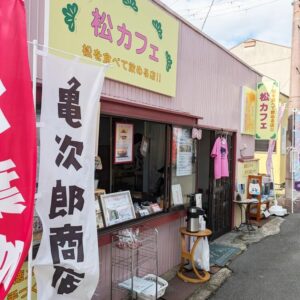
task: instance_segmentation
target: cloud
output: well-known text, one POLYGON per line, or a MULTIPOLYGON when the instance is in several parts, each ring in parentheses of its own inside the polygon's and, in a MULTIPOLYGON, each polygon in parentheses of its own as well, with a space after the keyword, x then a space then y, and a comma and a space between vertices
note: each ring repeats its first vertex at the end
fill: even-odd
MULTIPOLYGON (((290 1, 282 0, 271 1, 263 0, 250 0, 244 1, 230 0, 215 0, 215 4, 212 9, 207 20, 203 31, 208 35, 227 48, 230 48, 239 43, 249 38, 257 39, 287 46, 291 46, 292 16, 292 6, 290 1)), ((192 24, 201 29, 205 17, 212 0, 179 0, 174 2, 174 0, 162 0, 166 5, 174 5, 170 7, 191 22, 192 24)))

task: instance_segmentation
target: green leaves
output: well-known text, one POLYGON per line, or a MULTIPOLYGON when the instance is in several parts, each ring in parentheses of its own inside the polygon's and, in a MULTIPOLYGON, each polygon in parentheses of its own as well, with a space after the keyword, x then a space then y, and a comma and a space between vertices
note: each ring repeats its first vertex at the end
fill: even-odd
POLYGON ((138 8, 136 4, 136 1, 134 0, 124 0, 122 1, 124 5, 131 7, 134 11, 138 12, 138 8))
POLYGON ((258 87, 259 90, 263 85, 264 87, 264 84, 263 83, 259 83, 257 87, 258 87))
MULTIPOLYGON (((270 140, 272 140, 276 139, 277 135, 275 132, 270 138, 270 140)), ((256 132, 255 138, 256 136, 256 139, 261 139, 261 138, 256 132)))
POLYGON ((67 4, 67 7, 64 7, 62 10, 63 15, 65 16, 64 20, 67 25, 70 32, 74 32, 75 30, 75 17, 78 11, 78 5, 75 3, 71 4, 67 4))
POLYGON ((166 60, 166 71, 169 72, 171 68, 172 64, 172 60, 171 56, 168 51, 165 52, 166 60))
POLYGON ((163 32, 161 27, 161 23, 157 20, 152 20, 152 24, 153 26, 156 30, 160 39, 162 39, 162 34, 163 32))

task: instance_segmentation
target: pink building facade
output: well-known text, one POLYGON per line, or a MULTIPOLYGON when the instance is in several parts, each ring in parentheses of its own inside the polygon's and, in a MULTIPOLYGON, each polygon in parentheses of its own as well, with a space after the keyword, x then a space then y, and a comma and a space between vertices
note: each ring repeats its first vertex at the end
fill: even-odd
MULTIPOLYGON (((203 139, 194 145, 197 149, 196 170, 193 179, 196 183, 185 189, 183 180, 181 184, 186 193, 202 192, 204 196, 205 208, 209 217, 208 224, 215 233, 214 238, 232 229, 233 219, 233 201, 237 170, 237 162, 240 158, 240 150, 244 145, 248 145, 242 155, 250 157, 254 156, 254 137, 240 134, 241 106, 241 92, 243 85, 255 89, 257 82, 261 82, 261 75, 243 63, 228 51, 171 11, 157 0, 154 4, 177 19, 179 23, 176 96, 170 97, 109 79, 105 79, 101 100, 101 116, 108 118, 108 123, 121 119, 165 124, 166 138, 166 161, 171 165, 172 147, 171 142, 173 129, 179 127, 191 129, 195 128, 203 130, 203 139), (226 134, 231 151, 230 160, 230 177, 229 181, 230 189, 218 195, 217 189, 223 187, 224 181, 217 182, 213 179, 212 168, 213 163, 210 153, 215 138, 222 133, 226 134), (224 219, 221 223, 217 210, 226 202, 227 208, 222 212, 224 219), (224 220, 228 225, 222 232, 221 224, 224 220)), ((110 235, 113 230, 127 227, 138 223, 156 227, 159 233, 158 238, 158 246, 159 274, 163 274, 180 263, 180 244, 179 228, 184 225, 185 210, 184 206, 175 209, 172 204, 171 189, 174 174, 165 174, 166 182, 163 212, 143 218, 112 228, 104 228, 99 230, 99 248, 101 275, 94 299, 109 299, 111 287, 110 235)), ((28 41, 32 41, 37 38, 39 44, 43 44, 44 28, 44 12, 43 1, 35 0, 25 0, 27 11, 28 41)), ((41 62, 39 59, 38 78, 42 88, 41 62)), ((101 131, 99 139, 101 145, 101 131)), ((33 46, 29 45, 30 51, 33 46)), ((143 187, 148 184, 144 182, 143 187)))

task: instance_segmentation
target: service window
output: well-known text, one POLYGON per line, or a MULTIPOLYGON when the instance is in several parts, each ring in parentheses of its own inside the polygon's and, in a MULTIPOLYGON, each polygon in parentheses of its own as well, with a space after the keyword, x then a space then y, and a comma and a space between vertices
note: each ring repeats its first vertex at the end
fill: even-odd
POLYGON ((107 194, 125 191, 129 191, 132 199, 135 212, 137 218, 147 216, 164 210, 166 197, 165 193, 166 145, 166 131, 167 125, 159 123, 127 118, 120 118, 105 116, 101 116, 99 142, 99 149, 98 153, 102 163, 102 169, 96 172, 97 186, 97 190, 103 191, 107 194))

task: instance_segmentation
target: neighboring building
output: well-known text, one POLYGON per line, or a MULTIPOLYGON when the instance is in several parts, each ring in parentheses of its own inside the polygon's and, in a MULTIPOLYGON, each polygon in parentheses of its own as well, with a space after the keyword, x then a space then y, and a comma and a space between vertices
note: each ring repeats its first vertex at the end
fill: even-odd
MULTIPOLYGON (((290 70, 291 48, 288 47, 254 39, 249 39, 232 48, 230 51, 266 77, 279 81, 281 95, 280 96, 280 103, 287 103, 289 98, 290 76, 290 70)), ((286 137, 288 110, 286 109, 276 144, 273 157, 274 175, 274 181, 276 185, 281 185, 285 183, 286 167, 286 137)), ((255 157, 259 159, 259 169, 260 173, 266 173, 266 162, 268 147, 268 141, 256 141, 255 146, 255 157)))
POLYGON ((271 43, 254 39, 250 39, 245 41, 230 49, 230 51, 238 57, 260 73, 275 80, 279 81, 280 85, 280 91, 289 97, 290 79, 290 70, 291 48, 284 46, 271 43))

